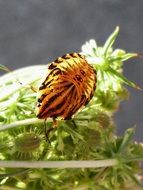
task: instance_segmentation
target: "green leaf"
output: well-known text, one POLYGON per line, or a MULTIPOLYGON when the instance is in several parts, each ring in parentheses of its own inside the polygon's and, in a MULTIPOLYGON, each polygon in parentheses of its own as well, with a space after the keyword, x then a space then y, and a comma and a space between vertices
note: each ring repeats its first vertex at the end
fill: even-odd
POLYGON ((121 144, 118 150, 118 154, 119 153, 123 152, 133 139, 133 136, 135 132, 135 129, 134 128, 131 128, 127 129, 123 137, 122 143, 121 144))
POLYGON ((140 189, 143 189, 143 185, 137 178, 133 172, 129 170, 126 170, 126 171, 128 175, 132 180, 134 183, 140 187, 142 188, 140 189))
POLYGON ((14 177, 18 175, 20 175, 28 172, 30 169, 20 169, 20 170, 10 173, 0 174, 0 179, 3 178, 10 177, 14 176, 14 177))
POLYGON ((112 46, 114 42, 115 41, 117 36, 119 32, 119 27, 117 26, 113 33, 112 33, 106 41, 103 47, 103 53, 106 58, 108 51, 112 46))
POLYGON ((106 72, 110 73, 110 74, 115 76, 116 77, 124 83, 128 85, 129 86, 130 86, 139 90, 141 90, 141 88, 137 85, 134 83, 130 81, 125 77, 121 74, 119 73, 115 70, 109 66, 108 72, 107 70, 106 72))
POLYGON ((121 56, 117 57, 119 56, 113 56, 115 57, 109 56, 108 61, 109 64, 111 61, 111 63, 115 62, 119 62, 117 61, 122 62, 123 62, 131 58, 136 57, 137 57, 137 54, 135 53, 129 53, 125 54, 121 56))
POLYGON ((0 70, 6 71, 7 72, 11 72, 11 70, 5 66, 1 64, 0 65, 0 70))

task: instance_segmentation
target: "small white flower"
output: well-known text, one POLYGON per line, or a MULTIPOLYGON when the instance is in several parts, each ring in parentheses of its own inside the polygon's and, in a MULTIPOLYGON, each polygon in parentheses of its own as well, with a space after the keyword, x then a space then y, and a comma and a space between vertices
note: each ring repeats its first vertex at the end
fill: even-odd
POLYGON ((95 40, 93 39, 91 39, 85 43, 81 48, 83 54, 86 55, 91 56, 95 56, 95 50, 97 49, 97 45, 95 40))

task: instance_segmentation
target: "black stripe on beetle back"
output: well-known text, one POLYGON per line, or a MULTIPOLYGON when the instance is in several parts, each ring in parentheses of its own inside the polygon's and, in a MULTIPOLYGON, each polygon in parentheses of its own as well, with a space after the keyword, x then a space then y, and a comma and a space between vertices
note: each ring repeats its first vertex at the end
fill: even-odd
POLYGON ((76 54, 82 59, 84 59, 84 56, 78 53, 76 54))
POLYGON ((59 57, 53 62, 58 63, 62 63, 63 61, 61 57, 59 57))
MULTIPOLYGON (((55 118, 53 117, 58 117, 63 115, 65 111, 65 109, 63 109, 63 111, 62 109, 60 113, 56 113, 56 112, 51 114, 51 116, 49 117, 55 118)), ((45 113, 44 115, 46 115, 45 113)), ((64 117, 64 119, 65 119, 65 118, 64 117)))
POLYGON ((95 75, 95 85, 97 81, 97 77, 95 75))
MULTIPOLYGON (((68 59, 65 60, 65 61, 67 65, 68 66, 69 66, 70 69, 72 66, 70 61, 70 57, 68 62, 68 59)), ((69 67, 67 67, 67 68, 68 68, 69 67)))
POLYGON ((39 90, 42 90, 46 88, 54 79, 52 79, 48 82, 46 84, 47 79, 48 81, 49 76, 47 77, 46 78, 44 82, 43 82, 39 88, 39 90))
POLYGON ((76 110, 74 110, 77 105, 76 105, 70 109, 70 111, 68 112, 68 114, 65 116, 65 118, 64 118, 65 120, 70 120, 72 118, 72 115, 79 109, 79 107, 76 110), (74 111, 73 110, 74 110, 74 111))
POLYGON ((45 89, 46 85, 44 83, 40 85, 42 86, 39 87, 39 90, 41 90, 45 89))
POLYGON ((84 104, 85 107, 90 101, 90 98, 89 100, 88 98, 84 104))
POLYGON ((44 110, 51 104, 52 104, 53 101, 56 100, 59 95, 60 94, 57 94, 55 95, 49 99, 49 100, 42 108, 42 109, 37 116, 39 118, 45 118, 47 114, 47 110, 44 114, 44 110))
POLYGON ((86 75, 85 70, 84 72, 81 68, 80 71, 80 72, 84 77, 86 75))
POLYGON ((55 70, 57 71, 52 75, 54 76, 59 75, 63 74, 62 73, 61 69, 57 68, 55 70))
POLYGON ((73 61, 76 66, 78 63, 74 58, 73 61))
POLYGON ((37 103, 42 103, 42 99, 40 98, 39 97, 37 101, 39 102, 37 103))
POLYGON ((78 56, 78 54, 76 53, 70 53, 70 56, 74 58, 77 58, 78 56))
POLYGON ((83 80, 80 75, 76 74, 75 77, 79 82, 82 82, 83 80))
POLYGON ((70 55, 68 54, 66 54, 61 57, 64 59, 70 59, 70 55))
POLYGON ((96 83, 95 81, 93 88, 93 93, 95 91, 96 87, 96 83))
MULTIPOLYGON (((68 109, 71 104, 72 104, 72 100, 74 100, 73 97, 73 93, 72 93, 75 89, 75 87, 73 86, 71 87, 70 88, 69 95, 64 96, 62 100, 61 100, 59 103, 57 98, 57 100, 58 104, 52 108, 50 108, 47 112, 47 114, 53 113, 52 115, 52 117, 54 113, 54 116, 62 116, 62 114, 66 114, 65 113, 68 109)), ((70 111, 69 109, 68 114, 70 111)))
MULTIPOLYGON (((64 119, 67 120, 71 119, 73 114, 77 112, 76 111, 80 108, 77 102, 76 104, 72 105, 68 111, 64 119)), ((76 101, 75 100, 76 96, 75 98, 75 93, 73 93, 70 100, 72 101, 76 101)))
MULTIPOLYGON (((63 113, 64 115, 65 109, 65 104, 67 107, 66 103, 67 105, 67 98, 69 97, 65 96, 62 98, 64 99, 59 102, 58 102, 58 98, 65 90, 61 92, 54 96, 50 98, 48 102, 50 103, 47 104, 46 102, 46 105, 44 105, 42 110, 37 117, 42 118, 46 118, 47 116, 50 117, 55 117, 62 116, 63 113), (58 103, 57 105, 53 107, 52 108, 52 103, 55 101, 57 101, 58 103), (49 109, 47 109, 49 105, 50 107, 51 105, 51 108, 49 109), (61 109, 60 112, 57 110, 61 109), (62 107, 63 105, 63 109, 62 107)), ((71 90, 72 92, 72 87, 71 90)))
POLYGON ((50 64, 48 68, 49 69, 51 70, 52 69, 56 68, 57 66, 54 62, 50 64))
POLYGON ((61 81, 58 82, 59 87, 61 84, 64 88, 64 84, 67 85, 68 84, 72 84, 70 85, 74 84, 72 83, 67 80, 63 80, 61 81))
POLYGON ((64 108, 65 112, 63 113, 64 117, 64 120, 70 120, 72 118, 72 114, 73 115, 71 110, 73 109, 75 103, 74 103, 76 99, 75 94, 76 89, 74 87, 74 90, 72 90, 72 94, 70 94, 69 101, 68 99, 66 110, 64 108))
POLYGON ((38 102, 37 107, 40 107, 41 105, 41 103, 39 103, 38 102))
MULTIPOLYGON (((70 110, 64 118, 64 120, 70 120, 71 119, 73 114, 72 113, 70 110)), ((63 110, 63 115, 65 112, 65 110, 63 110)), ((62 115, 62 112, 61 113, 62 115)))
POLYGON ((49 86, 52 82, 53 81, 55 80, 53 79, 50 80, 50 81, 46 83, 46 88, 48 86, 49 88, 49 86))
POLYGON ((59 112, 57 111, 63 107, 61 106, 64 106, 66 102, 66 98, 64 98, 63 101, 62 101, 57 105, 55 107, 51 108, 44 113, 44 114, 49 115, 52 117, 56 116, 54 117, 61 116, 61 112, 62 114, 64 110, 65 112, 65 108, 63 109, 59 112))
POLYGON ((90 100, 91 100, 94 94, 93 90, 90 95, 90 100))
POLYGON ((64 90, 60 92, 59 92, 51 97, 48 101, 47 99, 46 105, 45 103, 44 108, 45 109, 51 104, 55 101, 56 101, 57 98, 63 94, 61 93, 63 93, 68 89, 64 88, 64 90))
POLYGON ((39 97, 37 101, 39 102, 37 103, 42 103, 43 99, 48 95, 42 94, 40 98, 39 97))
MULTIPOLYGON (((62 74, 62 73, 61 69, 57 68, 53 69, 49 74, 49 75, 53 75, 54 76, 62 74)), ((49 77, 49 76, 48 75, 48 77, 49 77)))
POLYGON ((95 74, 96 75, 97 75, 97 71, 96 70, 92 68, 95 74))

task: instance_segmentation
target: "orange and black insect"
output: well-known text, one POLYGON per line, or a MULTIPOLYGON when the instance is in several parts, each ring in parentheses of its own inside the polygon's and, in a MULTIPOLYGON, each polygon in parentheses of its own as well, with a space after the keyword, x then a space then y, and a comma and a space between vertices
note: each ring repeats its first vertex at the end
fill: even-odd
POLYGON ((96 72, 92 67, 92 66, 88 64, 84 56, 78 53, 71 53, 58 58, 53 62, 49 65, 48 70, 49 68, 49 73, 45 80, 41 85, 39 89, 39 93, 40 95, 38 99, 37 110, 37 117, 40 119, 46 119, 49 117, 55 119, 58 117, 63 118, 61 119, 68 120, 72 118, 72 117, 81 107, 86 105, 91 99, 95 90, 96 86, 96 72))

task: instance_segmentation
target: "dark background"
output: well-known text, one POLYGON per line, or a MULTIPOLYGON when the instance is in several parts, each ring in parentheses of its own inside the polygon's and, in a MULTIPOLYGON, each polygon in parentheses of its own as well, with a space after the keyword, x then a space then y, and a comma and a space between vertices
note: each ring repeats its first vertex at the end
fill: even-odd
MULTIPOLYGON (((46 0, 0 0, 0 63, 10 67, 12 69, 14 69, 30 65, 41 64, 46 64, 51 61, 52 61, 57 57, 69 52, 79 52, 82 44, 91 38, 95 38, 99 45, 103 45, 103 44, 109 35, 115 28, 118 24, 120 27, 120 34, 116 42, 115 48, 116 47, 122 48, 130 52, 138 52, 143 55, 143 0, 46 0)), ((119 135, 126 129, 133 126, 136 124, 137 128, 136 139, 143 140, 143 91, 137 91, 131 88, 128 89, 131 93, 130 100, 122 103, 119 112, 115 114, 115 117, 117 122, 119 135)), ((138 84, 143 88, 143 60, 135 59, 125 63, 124 72, 127 77, 138 84)))

